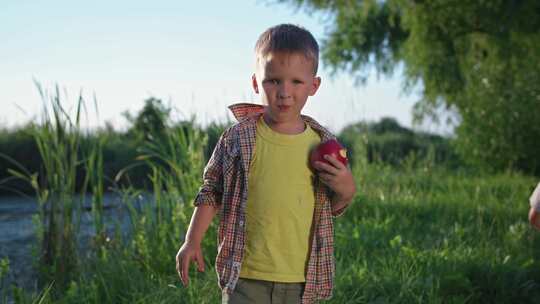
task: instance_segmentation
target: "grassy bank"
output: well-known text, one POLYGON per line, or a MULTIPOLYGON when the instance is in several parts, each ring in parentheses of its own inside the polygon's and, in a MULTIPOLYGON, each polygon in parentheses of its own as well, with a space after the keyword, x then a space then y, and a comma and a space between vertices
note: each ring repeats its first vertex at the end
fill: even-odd
POLYGON ((534 184, 532 179, 517 175, 476 176, 445 172, 436 168, 409 170, 399 172, 387 167, 371 168, 363 178, 363 188, 355 206, 336 224, 337 271, 338 275, 336 295, 332 303, 537 303, 540 296, 540 234, 529 227, 526 218, 528 207, 528 197, 534 184))
MULTIPOLYGON (((529 227, 526 221, 528 195, 534 182, 533 178, 512 174, 481 176, 447 171, 436 167, 403 168, 399 170, 386 166, 369 165, 355 170, 360 186, 360 191, 353 204, 344 216, 336 220, 336 246, 337 274, 334 298, 328 303, 537 303, 540 296, 540 234, 529 227)), ((45 302, 66 303, 216 303, 220 299, 213 267, 208 267, 206 273, 194 273, 189 288, 181 287, 174 268, 174 257, 191 212, 191 206, 181 206, 172 213, 175 224, 171 231, 152 231, 136 234, 129 242, 112 241, 100 255, 93 255, 85 262, 79 279, 72 282, 64 296, 54 301, 45 298, 45 302)), ((215 256, 215 233, 212 227, 205 240, 204 247, 207 266, 211 266, 215 256)), ((152 218, 150 210, 138 221, 142 223, 152 218)))
MULTIPOLYGON (((58 91, 52 95, 53 117, 46 115, 42 125, 32 125, 30 131, 45 166, 38 172, 17 165, 16 177, 31 186, 39 200, 39 214, 34 218, 39 244, 35 245, 35 262, 39 273, 39 293, 6 285, 4 280, 10 264, 4 259, 0 261, 0 304, 9 298, 19 303, 218 303, 220 297, 213 263, 216 252, 216 222, 208 231, 203 244, 207 270, 204 274, 192 272, 191 286, 181 287, 175 268, 175 255, 181 244, 193 210, 191 203, 196 193, 211 142, 218 138, 220 126, 213 127, 214 132, 205 132, 189 123, 171 123, 165 117, 166 110, 152 110, 147 118, 158 116, 157 123, 140 125, 132 135, 137 144, 133 162, 115 174, 109 188, 122 197, 131 221, 128 235, 117 227, 105 227, 103 220, 103 191, 109 178, 105 168, 107 146, 112 140, 85 141, 85 134, 79 127, 79 111, 72 120, 61 106, 58 91), (81 181, 83 191, 91 193, 93 198, 91 215, 96 234, 82 251, 76 244, 84 201, 77 199, 77 181, 81 181), (145 189, 151 192, 151 200, 144 199, 143 190, 127 176, 135 169, 145 167, 145 189)), ((349 210, 336 220, 335 239, 337 272, 334 298, 328 303, 537 303, 540 296, 540 234, 527 225, 528 196, 535 184, 535 178, 514 173, 487 174, 444 163, 444 150, 431 149, 421 136, 414 149, 403 146, 403 151, 389 154, 390 158, 368 157, 378 150, 351 128, 358 137, 343 136, 353 152, 353 172, 358 183, 359 192, 349 210)), ((395 147, 390 141, 381 141, 379 147, 395 147)), ((18 163, 3 155, 10 164, 18 163)))

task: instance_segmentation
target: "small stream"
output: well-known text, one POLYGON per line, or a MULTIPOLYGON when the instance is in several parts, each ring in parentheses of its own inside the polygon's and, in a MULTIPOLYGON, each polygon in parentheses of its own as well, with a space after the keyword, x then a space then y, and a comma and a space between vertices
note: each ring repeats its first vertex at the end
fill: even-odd
MULTIPOLYGON (((35 199, 18 196, 4 196, 0 198, 0 259, 8 257, 10 262, 10 271, 7 278, 7 287, 12 284, 30 290, 36 290, 36 274, 33 268, 33 264, 36 258, 32 254, 32 248, 38 249, 36 234, 34 225, 32 221, 32 217, 37 214, 37 208, 38 204, 35 199)), ((112 235, 116 223, 120 224, 121 229, 124 234, 128 232, 130 227, 129 216, 127 209, 122 202, 121 197, 115 194, 110 193, 104 195, 104 221, 108 232, 112 235)), ((79 237, 79 245, 81 252, 87 248, 91 236, 95 234, 89 206, 81 213, 81 221, 79 237)), ((87 195, 85 199, 88 205, 90 204, 91 196, 87 195)))

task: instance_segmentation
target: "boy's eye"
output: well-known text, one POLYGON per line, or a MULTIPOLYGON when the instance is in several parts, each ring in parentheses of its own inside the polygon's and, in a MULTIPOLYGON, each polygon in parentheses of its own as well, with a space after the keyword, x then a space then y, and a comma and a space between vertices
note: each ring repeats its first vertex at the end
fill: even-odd
POLYGON ((304 83, 300 80, 293 80, 293 83, 296 84, 301 84, 304 83))
POLYGON ((266 80, 266 82, 272 84, 276 85, 279 84, 279 80, 275 79, 270 79, 266 80))

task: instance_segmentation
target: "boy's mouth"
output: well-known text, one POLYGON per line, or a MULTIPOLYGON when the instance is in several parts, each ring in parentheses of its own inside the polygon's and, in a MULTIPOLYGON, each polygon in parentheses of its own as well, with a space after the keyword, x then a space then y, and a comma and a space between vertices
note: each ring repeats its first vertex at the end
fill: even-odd
POLYGON ((292 107, 288 105, 278 105, 278 109, 281 111, 286 111, 292 107))

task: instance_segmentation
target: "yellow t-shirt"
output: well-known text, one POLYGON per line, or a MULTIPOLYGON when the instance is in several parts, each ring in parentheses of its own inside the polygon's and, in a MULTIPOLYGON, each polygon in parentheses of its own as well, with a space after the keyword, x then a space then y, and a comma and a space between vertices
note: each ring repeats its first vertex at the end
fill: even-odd
POLYGON ((312 183, 312 173, 308 167, 309 153, 310 148, 319 143, 321 139, 316 132, 307 125, 305 130, 301 133, 296 135, 281 134, 274 131, 266 124, 262 116, 257 123, 257 129, 255 150, 249 172, 248 193, 246 209, 246 243, 244 259, 239 277, 262 280, 281 282, 305 282, 305 270, 309 252, 309 239, 314 209, 315 198, 312 183))

